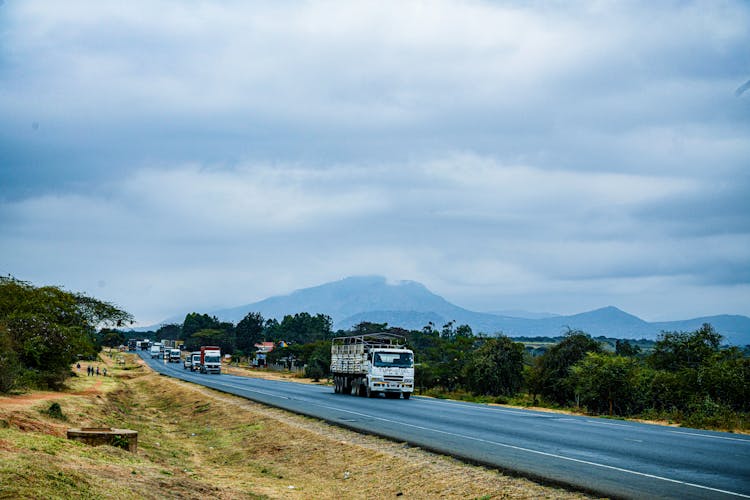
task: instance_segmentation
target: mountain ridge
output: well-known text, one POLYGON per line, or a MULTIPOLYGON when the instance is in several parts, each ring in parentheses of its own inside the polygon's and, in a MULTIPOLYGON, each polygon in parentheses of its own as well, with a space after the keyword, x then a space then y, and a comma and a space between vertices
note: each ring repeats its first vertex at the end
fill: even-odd
MULTIPOLYGON (((239 322, 248 312, 258 312, 266 318, 282 319, 285 315, 303 312, 327 314, 333 319, 334 329, 348 329, 364 320, 407 329, 421 329, 431 321, 437 330, 450 321, 455 321, 455 325, 468 324, 475 333, 495 334, 500 333, 513 337, 558 336, 569 330, 582 330, 591 335, 630 339, 654 338, 663 331, 689 331, 697 329, 704 323, 709 323, 731 343, 741 345, 750 344, 750 318, 739 315, 719 315, 664 322, 648 322, 611 305, 585 312, 571 315, 541 315, 537 318, 527 318, 472 311, 453 304, 416 281, 401 281, 390 283, 383 276, 354 276, 272 297, 250 304, 213 311, 209 313, 223 321, 239 322)), ((164 322, 180 322, 184 319, 176 316, 164 322)))

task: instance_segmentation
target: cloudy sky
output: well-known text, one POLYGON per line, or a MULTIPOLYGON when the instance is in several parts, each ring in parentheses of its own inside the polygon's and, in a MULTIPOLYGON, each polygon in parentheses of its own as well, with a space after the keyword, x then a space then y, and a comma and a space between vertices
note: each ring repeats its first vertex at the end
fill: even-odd
POLYGON ((743 1, 406 1, 130 2, 0 0, 0 273, 41 285, 54 284, 116 303, 148 325, 185 310, 211 311, 354 275, 382 275, 391 280, 417 280, 454 303, 475 310, 524 309, 572 314, 612 304, 650 321, 726 313, 750 315, 750 91, 741 92, 750 75, 750 4, 743 1))

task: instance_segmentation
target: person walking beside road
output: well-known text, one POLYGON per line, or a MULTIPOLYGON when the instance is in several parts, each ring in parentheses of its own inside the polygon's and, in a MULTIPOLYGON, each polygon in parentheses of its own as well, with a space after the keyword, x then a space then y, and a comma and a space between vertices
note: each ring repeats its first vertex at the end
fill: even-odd
POLYGON ((96 368, 96 375, 99 376, 100 374, 100 370, 98 365, 96 368))

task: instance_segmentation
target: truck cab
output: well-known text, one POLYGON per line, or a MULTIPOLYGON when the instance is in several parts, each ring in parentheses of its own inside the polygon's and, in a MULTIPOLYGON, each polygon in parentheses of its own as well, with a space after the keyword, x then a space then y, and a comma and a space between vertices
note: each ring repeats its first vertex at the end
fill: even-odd
POLYGON ((200 373, 212 373, 221 374, 221 352, 219 347, 207 346, 202 346, 200 353, 200 373))
POLYGON ((196 371, 200 370, 200 364, 201 366, 200 357, 200 351, 194 351, 190 353, 189 353, 186 359, 189 358, 190 360, 190 370, 192 371, 196 371))
POLYGON ((370 397, 375 397, 382 393, 389 399, 400 398, 409 399, 414 389, 414 353, 405 345, 403 336, 383 332, 354 336, 333 338, 331 350, 331 372, 334 378, 334 393, 352 394, 370 397))
POLYGON ((369 353, 368 358, 370 365, 367 381, 367 390, 371 393, 383 392, 387 398, 398 397, 403 393, 407 400, 414 387, 414 357, 412 351, 405 349, 382 349, 376 348, 369 353))

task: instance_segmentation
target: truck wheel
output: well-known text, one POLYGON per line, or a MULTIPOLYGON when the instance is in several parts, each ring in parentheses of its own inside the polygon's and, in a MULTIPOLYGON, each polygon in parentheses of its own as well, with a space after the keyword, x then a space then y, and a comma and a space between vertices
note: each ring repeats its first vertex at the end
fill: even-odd
POLYGON ((403 398, 406 400, 408 400, 410 398, 411 394, 410 392, 404 392, 403 394, 403 398))
POLYGON ((370 387, 368 386, 366 389, 366 394, 367 398, 374 398, 378 396, 378 392, 376 391, 372 391, 370 387))
POLYGON ((338 376, 334 376, 334 392, 335 394, 339 394, 341 392, 340 383, 340 377, 338 376))

